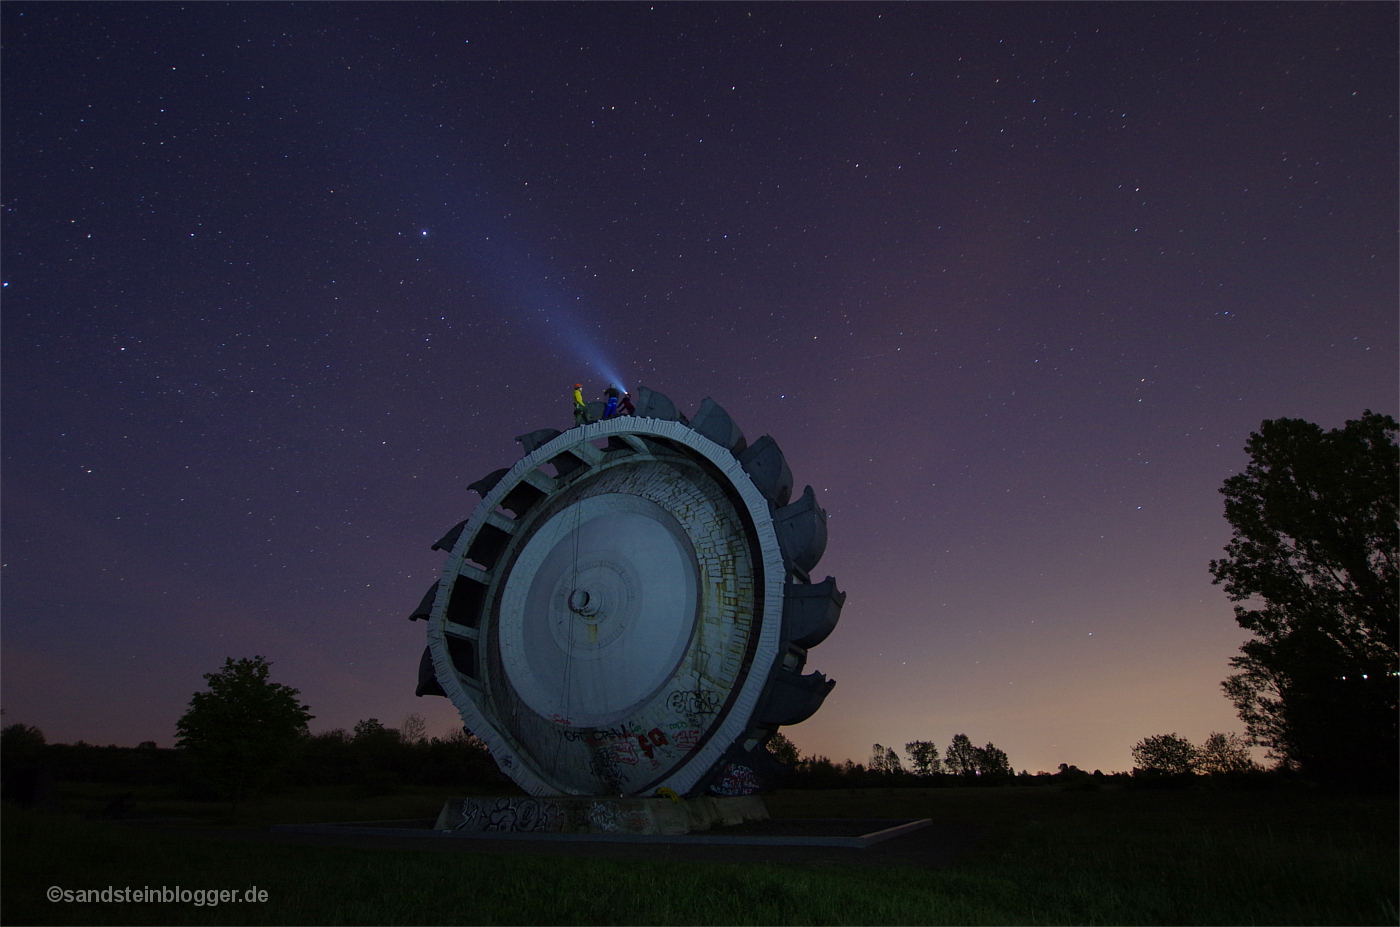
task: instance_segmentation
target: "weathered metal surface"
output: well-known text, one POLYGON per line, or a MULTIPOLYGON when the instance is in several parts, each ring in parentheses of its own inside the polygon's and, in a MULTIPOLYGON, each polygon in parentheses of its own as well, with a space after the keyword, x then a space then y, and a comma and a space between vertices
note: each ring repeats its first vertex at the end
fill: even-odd
POLYGON ((479 496, 483 497, 509 472, 509 468, 501 468, 470 484, 467 489, 477 492, 479 496))
POLYGON ((562 432, 558 429, 550 428, 536 430, 516 437, 516 441, 522 444, 527 454, 556 437, 562 432))
POLYGON ((446 693, 438 682, 434 671, 431 651, 430 647, 425 647, 420 662, 418 673, 418 683, 414 694, 420 697, 427 695, 446 696, 446 693))
POLYGON ((775 440, 770 435, 764 435, 738 455, 740 462, 757 487, 778 506, 787 505, 793 486, 793 477, 785 458, 775 440))
POLYGON ((725 410, 712 399, 707 397, 702 403, 700 409, 690 424, 693 429, 736 455, 742 454, 747 447, 743 433, 725 410))
MULTIPOLYGON (((766 435, 750 447, 723 408, 708 398, 692 424, 661 394, 642 387, 636 415, 585 424, 561 433, 545 428, 520 437, 527 455, 491 484, 473 515, 442 540, 452 542, 442 579, 412 617, 427 609, 431 673, 472 732, 483 738, 502 769, 533 795, 650 795, 662 788, 685 794, 743 794, 758 788, 772 767, 762 745, 778 726, 810 717, 833 684, 819 674, 800 676, 807 650, 831 633, 845 598, 830 581, 811 593, 806 574, 826 549, 825 517, 810 488, 790 506, 791 473, 776 442, 766 435)), ((434 689, 420 677, 420 695, 434 689)))
POLYGON ((761 723, 775 725, 794 725, 806 720, 814 714, 835 684, 834 680, 829 680, 820 672, 804 675, 784 669, 777 669, 771 677, 770 686, 757 721, 761 723))
POLYGON ((436 542, 432 545, 431 549, 436 550, 451 551, 465 526, 466 526, 466 519, 456 525, 446 533, 436 542))
POLYGON ((808 484, 799 500, 779 509, 774 515, 780 545, 785 561, 793 568, 806 575, 814 567, 824 553, 827 541, 826 513, 816 502, 813 488, 808 484))
POLYGON ((635 404, 636 408, 635 418, 650 418, 668 421, 679 421, 685 424, 687 420, 668 396, 644 386, 640 386, 635 404))
POLYGON ((834 578, 828 576, 823 582, 806 585, 790 584, 785 588, 784 617, 784 635, 793 645, 806 649, 818 646, 833 631, 838 621, 845 599, 845 594, 837 589, 834 578))

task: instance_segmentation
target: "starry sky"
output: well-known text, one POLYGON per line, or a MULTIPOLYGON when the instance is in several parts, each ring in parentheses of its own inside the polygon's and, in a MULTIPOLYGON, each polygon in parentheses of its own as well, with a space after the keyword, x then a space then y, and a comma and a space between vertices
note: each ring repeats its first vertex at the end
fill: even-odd
POLYGON ((3 3, 3 722, 39 725, 52 741, 172 745, 175 721, 224 658, 264 654, 313 709, 313 732, 422 712, 433 735, 459 724, 450 702, 413 696, 425 627, 406 620, 445 559, 429 547, 477 503, 467 484, 519 457, 518 433, 569 425, 573 382, 596 398, 611 379, 658 388, 691 413, 713 396, 753 439, 771 433, 829 513, 830 544, 814 578, 833 574, 849 597, 839 626, 807 664, 838 681, 821 712, 787 732, 803 752, 867 761, 871 745, 968 737, 1004 748, 1016 769, 1130 769, 1130 746, 1147 735, 1242 730, 1218 685, 1244 636, 1206 567, 1229 539, 1219 485, 1245 465, 1244 440, 1267 417, 1301 417, 1332 429, 1366 410, 1397 414, 1397 8, 1395 4, 470 4, 33 3, 3 3))

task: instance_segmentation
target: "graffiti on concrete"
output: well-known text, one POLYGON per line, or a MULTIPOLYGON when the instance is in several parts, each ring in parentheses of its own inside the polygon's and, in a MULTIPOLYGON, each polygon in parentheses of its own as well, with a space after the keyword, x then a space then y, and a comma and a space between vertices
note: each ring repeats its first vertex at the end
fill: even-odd
POLYGON ((647 833, 652 820, 645 810, 619 802, 598 800, 592 803, 588 810, 588 823, 590 832, 603 833, 647 833))
POLYGON ((756 794, 761 790, 761 785, 757 777, 751 769, 746 766, 735 764, 729 764, 718 782, 709 789, 714 794, 722 796, 738 796, 756 794))
POLYGON ((461 820, 451 828, 455 831, 496 832, 560 832, 564 830, 565 814, 558 804, 547 799, 527 798, 500 798, 496 799, 462 799, 461 820))
POLYGON ((513 833, 522 834, 567 833, 642 834, 658 832, 658 824, 651 809, 657 799, 619 799, 537 798, 507 797, 503 798, 464 798, 451 800, 438 827, 458 833, 513 833))
POLYGON ((693 724, 699 723, 702 715, 715 715, 720 709, 720 700, 717 693, 708 689, 697 689, 693 690, 674 690, 668 696, 667 707, 678 714, 683 716, 693 724))

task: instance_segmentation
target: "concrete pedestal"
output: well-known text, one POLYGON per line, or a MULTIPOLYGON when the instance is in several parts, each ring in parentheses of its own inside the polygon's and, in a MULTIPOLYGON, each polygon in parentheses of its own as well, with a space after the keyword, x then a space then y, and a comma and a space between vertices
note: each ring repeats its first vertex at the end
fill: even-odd
POLYGON ((710 828, 770 818, 759 795, 735 797, 703 797, 675 800, 663 797, 636 798, 596 797, 513 797, 455 798, 447 800, 434 827, 437 831, 657 835, 674 835, 706 831, 710 828))

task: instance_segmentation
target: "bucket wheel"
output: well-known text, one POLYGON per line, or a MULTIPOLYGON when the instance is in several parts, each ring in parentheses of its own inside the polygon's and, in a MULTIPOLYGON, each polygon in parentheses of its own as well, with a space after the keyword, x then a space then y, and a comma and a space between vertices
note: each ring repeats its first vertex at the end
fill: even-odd
POLYGON ((759 790, 775 766, 763 746, 778 727, 810 718, 835 684, 820 673, 803 674, 808 649, 823 641, 838 621, 844 597, 830 577, 813 584, 808 576, 826 548, 826 518, 810 486, 792 502, 792 476, 781 451, 768 435, 749 445, 726 412, 709 398, 690 421, 664 395, 643 387, 635 415, 520 435, 525 457, 471 485, 483 498, 473 513, 433 546, 449 552, 443 573, 413 615, 429 623, 417 694, 451 698, 467 728, 485 741, 502 770, 533 795, 650 795, 667 788, 678 794, 745 794, 759 790))

